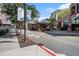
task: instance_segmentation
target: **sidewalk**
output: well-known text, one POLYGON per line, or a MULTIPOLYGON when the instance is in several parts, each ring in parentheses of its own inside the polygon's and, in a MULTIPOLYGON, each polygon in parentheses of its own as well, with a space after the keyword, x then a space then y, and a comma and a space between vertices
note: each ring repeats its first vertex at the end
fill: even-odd
POLYGON ((40 46, 34 45, 32 46, 30 46, 22 48, 12 50, 0 53, 0 56, 53 56, 47 52, 39 47, 40 46))
POLYGON ((16 35, 17 34, 13 32, 13 33, 10 32, 5 35, 3 36, 0 36, 0 53, 3 52, 15 49, 20 48, 16 35))

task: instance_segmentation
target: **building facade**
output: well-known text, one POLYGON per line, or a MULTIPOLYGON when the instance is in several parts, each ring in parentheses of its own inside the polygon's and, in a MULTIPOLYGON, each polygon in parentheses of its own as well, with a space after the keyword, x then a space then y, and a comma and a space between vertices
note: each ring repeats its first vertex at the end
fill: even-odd
POLYGON ((52 13, 50 17, 52 20, 54 18, 55 19, 55 23, 53 27, 55 27, 57 30, 58 24, 58 19, 59 21, 58 13, 62 10, 57 10, 53 12, 52 13))
POLYGON ((71 10, 70 15, 70 20, 69 21, 71 30, 79 30, 79 3, 72 3, 70 6, 70 12, 71 10))
POLYGON ((58 11, 56 11, 52 13, 52 18, 55 18, 57 22, 55 23, 59 25, 57 25, 58 27, 58 29, 63 28, 64 28, 69 31, 71 31, 78 30, 79 32, 79 3, 72 3, 70 6, 70 11, 68 15, 62 18, 59 18, 58 12, 63 11, 61 10, 57 12, 58 11))

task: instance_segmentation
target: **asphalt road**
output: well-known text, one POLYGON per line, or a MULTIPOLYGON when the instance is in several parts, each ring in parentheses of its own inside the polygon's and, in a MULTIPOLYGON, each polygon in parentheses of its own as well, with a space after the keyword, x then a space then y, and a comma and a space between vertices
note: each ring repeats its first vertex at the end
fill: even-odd
POLYGON ((68 56, 79 56, 79 36, 71 36, 57 35, 59 34, 55 35, 57 34, 54 35, 52 31, 52 34, 45 32, 47 33, 39 32, 31 31, 27 31, 26 35, 27 33, 27 36, 32 37, 32 38, 35 42, 44 44, 44 46, 57 53, 59 53, 64 54, 68 56))

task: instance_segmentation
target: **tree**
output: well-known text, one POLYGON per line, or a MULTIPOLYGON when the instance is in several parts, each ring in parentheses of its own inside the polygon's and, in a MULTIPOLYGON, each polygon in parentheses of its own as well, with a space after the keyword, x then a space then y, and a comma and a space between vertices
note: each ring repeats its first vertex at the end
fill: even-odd
POLYGON ((48 26, 52 32, 53 29, 54 24, 55 26, 55 20, 56 22, 55 18, 46 18, 45 21, 47 22, 48 26))
POLYGON ((13 23, 15 23, 17 19, 17 8, 16 4, 12 3, 3 3, 1 7, 3 13, 5 13, 11 17, 9 17, 13 23))
POLYGON ((51 19, 52 18, 47 18, 46 20, 49 25, 52 26, 55 24, 55 18, 51 19))
POLYGON ((68 7, 67 9, 61 10, 58 14, 59 18, 62 18, 70 14, 70 9, 68 7))
MULTIPOLYGON (((3 3, 1 6, 2 12, 5 13, 10 16, 11 21, 14 23, 16 22, 17 18, 17 9, 18 7, 22 7, 23 9, 24 5, 23 3, 3 3)), ((32 11, 31 14, 31 19, 34 20, 34 18, 38 18, 39 17, 39 13, 35 6, 33 5, 26 4, 26 9, 27 7, 26 11, 27 9, 32 11)))
POLYGON ((26 4, 28 5, 26 6, 28 10, 31 10, 31 20, 34 20, 36 17, 36 20, 39 16, 39 12, 34 5, 30 5, 26 4))
MULTIPOLYGON (((32 11, 31 12, 31 16, 30 14, 31 18, 31 20, 32 20, 36 21, 35 19, 39 20, 38 19, 39 15, 39 12, 34 5, 30 5, 26 4, 28 5, 26 6, 28 10, 32 11)), ((40 24, 37 22, 39 21, 37 21, 35 27, 36 30, 39 31, 40 31, 40 24)))

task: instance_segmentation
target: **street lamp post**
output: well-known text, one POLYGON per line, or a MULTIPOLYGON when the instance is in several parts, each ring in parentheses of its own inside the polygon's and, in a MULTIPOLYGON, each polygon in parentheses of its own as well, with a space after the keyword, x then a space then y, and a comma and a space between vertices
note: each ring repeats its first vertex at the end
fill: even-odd
POLYGON ((26 8, 26 4, 24 2, 24 43, 26 39, 26 23, 27 17, 26 8))

